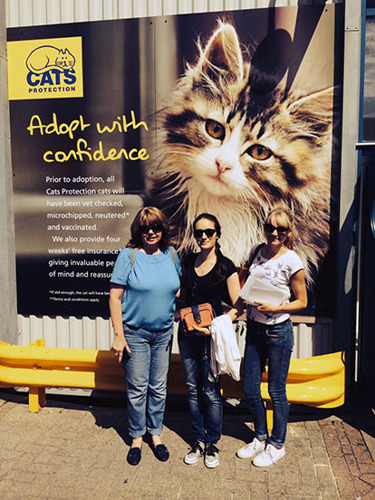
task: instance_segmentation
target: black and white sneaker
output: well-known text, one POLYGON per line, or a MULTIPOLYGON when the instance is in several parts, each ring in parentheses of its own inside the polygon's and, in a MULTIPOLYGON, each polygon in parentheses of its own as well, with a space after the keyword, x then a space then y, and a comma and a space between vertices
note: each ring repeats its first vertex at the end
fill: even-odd
POLYGON ((203 455, 204 453, 204 444, 198 441, 196 441, 193 445, 189 452, 185 455, 184 459, 184 463, 190 465, 192 465, 198 462, 203 455))
POLYGON ((207 468, 214 468, 218 466, 219 464, 219 450, 215 444, 211 443, 207 443, 205 449, 205 455, 204 462, 207 468))

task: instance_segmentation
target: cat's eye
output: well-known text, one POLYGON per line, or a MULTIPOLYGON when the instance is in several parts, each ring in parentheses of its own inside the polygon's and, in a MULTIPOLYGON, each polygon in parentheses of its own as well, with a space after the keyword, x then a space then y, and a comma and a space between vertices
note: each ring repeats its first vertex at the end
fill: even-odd
POLYGON ((257 144, 250 147, 247 152, 251 156, 255 159, 258 160, 265 160, 269 158, 272 154, 271 150, 264 146, 257 144))
POLYGON ((220 140, 224 139, 225 134, 225 130, 224 126, 217 122, 210 119, 206 121, 206 130, 209 135, 214 138, 220 140))

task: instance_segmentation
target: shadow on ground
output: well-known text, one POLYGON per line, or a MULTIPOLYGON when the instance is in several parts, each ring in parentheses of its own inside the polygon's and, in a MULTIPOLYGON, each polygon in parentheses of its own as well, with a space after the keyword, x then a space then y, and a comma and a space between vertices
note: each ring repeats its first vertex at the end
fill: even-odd
MULTIPOLYGON (((93 391, 92 396, 63 395, 47 394, 47 406, 58 408, 73 409, 89 411, 94 416, 96 425, 102 428, 113 428, 122 439, 126 445, 130 446, 131 440, 127 430, 127 416, 125 395, 120 393, 112 393, 93 391)), ((373 404, 365 394, 358 391, 349 403, 337 409, 325 409, 313 408, 301 405, 291 405, 290 409, 289 422, 314 421, 320 420, 335 416, 361 432, 372 457, 375 461, 375 415, 373 404)), ((192 440, 191 428, 187 398, 183 396, 168 396, 164 425, 179 436, 189 445, 192 440)), ((236 416, 236 423, 243 421, 243 425, 224 425, 223 434, 244 442, 249 442, 252 438, 251 432, 248 425, 251 420, 250 413, 245 402, 232 401, 224 403, 224 416, 236 416)), ((3 400, 21 404, 28 404, 28 397, 27 393, 9 389, 0 389, 0 395, 3 400)), ((150 444, 150 440, 146 438, 146 442, 150 444)))

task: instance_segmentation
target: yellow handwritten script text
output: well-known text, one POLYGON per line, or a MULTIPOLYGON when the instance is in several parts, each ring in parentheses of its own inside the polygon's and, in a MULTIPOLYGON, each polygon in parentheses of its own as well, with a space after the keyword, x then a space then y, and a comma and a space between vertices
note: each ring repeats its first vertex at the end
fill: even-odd
MULTIPOLYGON (((41 136, 54 134, 59 135, 66 135, 72 140, 76 139, 76 143, 74 147, 67 151, 55 151, 49 150, 43 153, 42 158, 47 163, 51 163, 55 162, 62 163, 72 160, 81 161, 113 161, 123 158, 130 161, 145 160, 149 159, 149 154, 145 148, 118 148, 105 148, 103 141, 99 140, 96 147, 92 148, 84 138, 74 136, 83 132, 93 124, 87 123, 82 115, 68 123, 63 122, 59 123, 56 113, 52 113, 52 122, 45 124, 39 115, 32 115, 27 129, 32 137, 38 132, 41 136)), ((100 134, 126 133, 130 130, 135 130, 141 127, 147 131, 149 130, 146 122, 136 120, 135 112, 131 110, 129 120, 126 115, 119 116, 109 124, 103 124, 98 121, 95 125, 96 131, 100 134)))

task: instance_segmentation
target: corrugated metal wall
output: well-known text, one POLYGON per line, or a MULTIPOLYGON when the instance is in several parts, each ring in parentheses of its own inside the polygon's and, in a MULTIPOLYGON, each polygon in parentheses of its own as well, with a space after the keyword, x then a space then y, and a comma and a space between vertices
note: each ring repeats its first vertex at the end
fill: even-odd
MULTIPOLYGON (((12 27, 119 19, 139 17, 170 15, 274 7, 298 5, 302 3, 306 5, 342 3, 342 1, 328 0, 252 0, 7 0, 7 26, 12 27)), ((24 345, 34 341, 38 338, 45 338, 47 346, 54 346, 66 348, 107 349, 111 346, 112 334, 110 321, 99 318, 77 318, 22 316, 18 315, 18 343, 24 345)), ((332 322, 315 320, 315 318, 298 318, 295 322, 295 342, 294 357, 306 357, 331 352, 333 348, 333 333, 332 322)), ((239 335, 239 342, 242 349, 245 334, 239 335)), ((177 352, 176 340, 172 351, 177 352)))
POLYGON ((342 0, 283 0, 7 0, 7 27, 13 27, 48 24, 94 21, 115 19, 182 14, 261 8, 286 6, 326 4, 342 3, 342 0))

